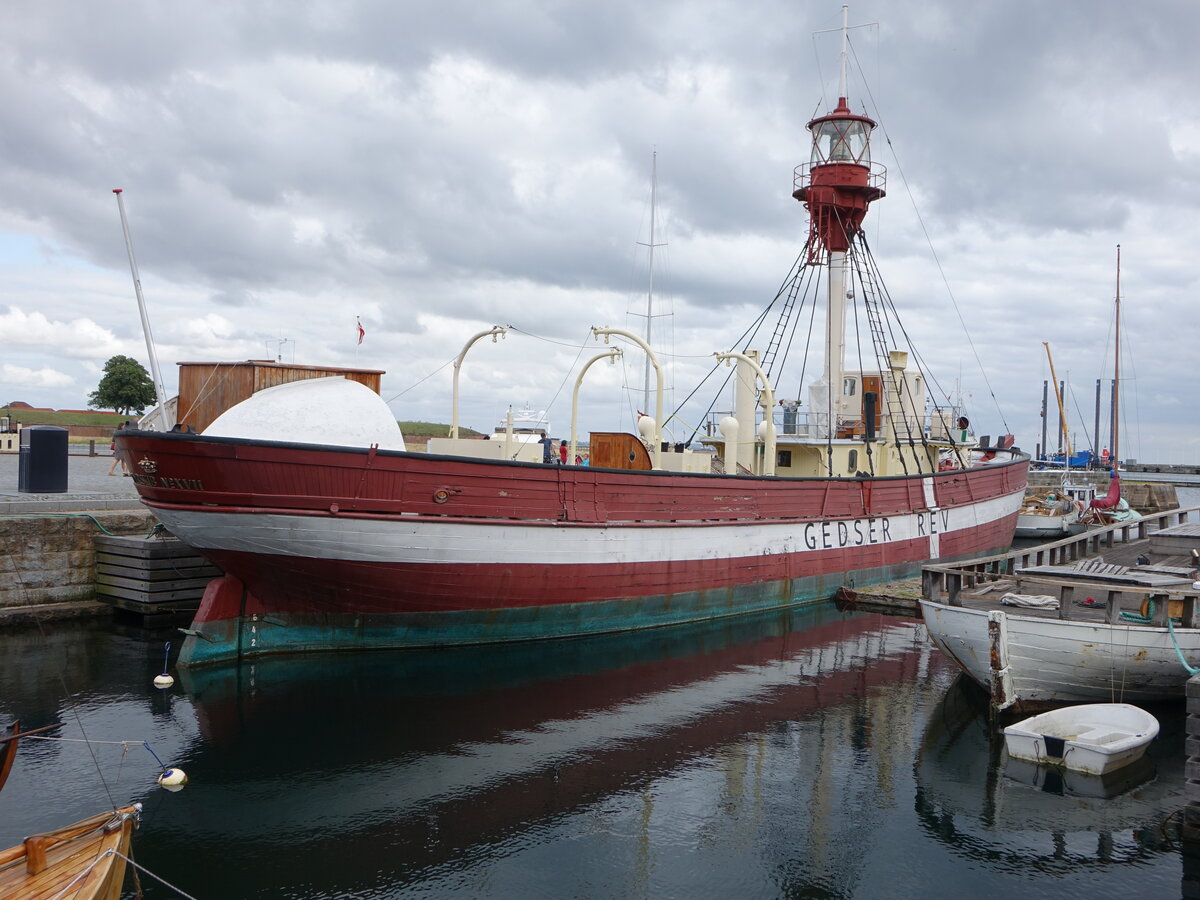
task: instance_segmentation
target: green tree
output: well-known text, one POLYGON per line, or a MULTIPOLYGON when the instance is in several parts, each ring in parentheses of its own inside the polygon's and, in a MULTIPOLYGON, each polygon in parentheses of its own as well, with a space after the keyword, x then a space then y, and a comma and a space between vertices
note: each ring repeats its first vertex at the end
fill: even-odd
POLYGON ((111 358, 105 363, 104 372, 97 389, 89 395, 88 406, 99 409, 111 409, 123 414, 134 412, 140 414, 155 403, 155 391, 148 372, 139 362, 127 356, 118 355, 111 358))

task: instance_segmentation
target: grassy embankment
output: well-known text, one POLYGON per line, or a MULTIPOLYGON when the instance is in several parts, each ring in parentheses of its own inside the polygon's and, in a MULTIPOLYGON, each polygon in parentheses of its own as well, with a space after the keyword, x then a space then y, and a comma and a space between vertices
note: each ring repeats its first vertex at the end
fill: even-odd
MULTIPOLYGON (((425 437, 448 437, 451 425, 416 421, 401 421, 397 423, 401 431, 406 437, 410 435, 425 437)), ((463 438, 476 437, 483 437, 481 432, 459 425, 459 436, 463 438)))
POLYGON ((101 412, 91 413, 84 413, 60 411, 36 410, 10 408, 8 414, 14 422, 19 422, 25 425, 53 425, 57 426, 76 425, 104 425, 116 428, 129 418, 126 414, 101 412))
MULTIPOLYGON (((14 426, 18 423, 24 426, 44 425, 57 426, 83 425, 98 426, 114 430, 122 425, 130 417, 124 414, 103 412, 90 413, 0 407, 0 416, 6 408, 14 426)), ((98 447, 102 445, 107 450, 108 439, 107 435, 96 435, 91 437, 79 435, 69 435, 68 442, 72 444, 86 444, 90 441, 95 441, 98 447)))

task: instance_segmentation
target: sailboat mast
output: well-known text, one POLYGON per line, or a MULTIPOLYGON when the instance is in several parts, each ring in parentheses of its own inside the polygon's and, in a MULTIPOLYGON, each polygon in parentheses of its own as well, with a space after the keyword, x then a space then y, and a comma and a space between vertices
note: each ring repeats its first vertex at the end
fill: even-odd
POLYGON ((123 189, 112 189, 116 197, 134 285, 136 298, 151 369, 152 381, 156 399, 156 412, 160 431, 169 431, 174 425, 169 420, 166 407, 167 396, 160 372, 154 340, 142 290, 141 282, 123 202, 123 189))
POLYGON ((1119 436, 1120 359, 1120 323, 1121 319, 1120 302, 1120 244, 1117 248, 1116 279, 1115 312, 1115 345, 1112 422, 1112 457, 1114 468, 1119 467, 1119 436))
POLYGON ((1063 399, 1063 392, 1056 377, 1052 356, 1048 342, 1043 342, 1047 355, 1051 377, 1055 386, 1055 391, 1060 417, 1060 427, 1065 450, 1066 466, 1069 470, 1072 451, 1069 434, 1069 429, 1063 399))
MULTIPOLYGON (((652 170, 649 251, 649 279, 646 306, 646 321, 645 338, 647 346, 652 346, 653 303, 654 277, 655 229, 656 221, 656 172, 657 152, 654 151, 652 159, 652 170)), ((651 389, 651 360, 647 354, 644 367, 644 393, 643 408, 648 414, 650 409, 651 389)))

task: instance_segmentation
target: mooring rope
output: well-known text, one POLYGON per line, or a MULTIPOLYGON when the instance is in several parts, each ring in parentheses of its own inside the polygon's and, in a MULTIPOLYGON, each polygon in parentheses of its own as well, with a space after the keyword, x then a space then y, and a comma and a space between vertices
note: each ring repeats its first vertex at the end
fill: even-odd
POLYGON ((122 746, 122 762, 130 747, 140 746, 145 748, 155 760, 164 773, 168 768, 146 740, 124 740, 120 741, 102 740, 96 740, 84 738, 70 738, 35 735, 22 735, 22 739, 79 743, 122 746))
POLYGON ((1188 664, 1182 652, 1173 628, 1172 620, 1169 613, 1167 617, 1168 628, 1177 657, 1187 673, 1191 676, 1200 673, 1200 669, 1195 668, 1188 664))
POLYGON ((93 868, 110 856, 116 856, 122 859, 137 870, 154 879, 187 900, 197 900, 197 899, 139 864, 130 857, 110 847, 101 854, 67 885, 50 899, 58 900, 67 896, 74 886, 89 874, 93 868))

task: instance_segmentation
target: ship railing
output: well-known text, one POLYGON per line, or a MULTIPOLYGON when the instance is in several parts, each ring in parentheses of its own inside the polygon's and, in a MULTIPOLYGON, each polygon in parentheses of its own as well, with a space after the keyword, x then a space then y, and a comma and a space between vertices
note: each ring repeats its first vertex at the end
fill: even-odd
MULTIPOLYGON (((829 414, 797 408, 782 407, 773 410, 772 417, 777 435, 813 439, 823 439, 829 436, 829 414)), ((899 426, 903 433, 924 433, 926 439, 941 442, 954 441, 953 437, 936 428, 927 415, 923 418, 915 415, 899 426)), ((712 411, 707 415, 704 428, 706 437, 715 438, 720 436, 719 423, 725 417, 734 415, 733 411, 712 411)), ((853 426, 858 426, 852 433, 861 436, 862 417, 838 415, 839 434, 851 432, 853 426)), ((761 409, 756 414, 754 426, 756 430, 762 419, 761 409)), ((884 432, 882 424, 877 433, 881 438, 884 432)))
MULTIPOLYGON (((1098 556, 1106 549, 1144 539, 1161 530, 1200 521, 1200 505, 1150 514, 1137 519, 1091 529, 1078 535, 1001 554, 958 563, 925 565, 921 570, 922 595, 925 600, 961 607, 965 594, 976 592, 1002 581, 1019 580, 1021 570, 1046 566, 1071 566, 1098 556)), ((1168 614, 1182 621, 1184 627, 1196 627, 1196 602, 1200 595, 1191 585, 1172 587, 1112 583, 1112 587, 1099 588, 1097 581, 1087 581, 1087 571, 1083 568, 1078 576, 1057 578, 1049 574, 1033 573, 1026 577, 1041 589, 1047 587, 1058 591, 1058 618, 1070 620, 1079 608, 1074 604, 1076 589, 1084 589, 1099 603, 1104 603, 1106 621, 1112 624, 1133 622, 1166 627, 1168 614), (1146 622, 1139 622, 1137 616, 1145 616, 1146 622)))
POLYGON ((886 167, 877 161, 872 161, 868 164, 853 160, 827 160, 819 162, 809 162, 800 164, 794 168, 794 191, 798 191, 809 186, 812 181, 812 173, 814 169, 828 168, 832 165, 856 166, 862 168, 868 168, 866 187, 876 189, 882 192, 886 185, 886 167))

